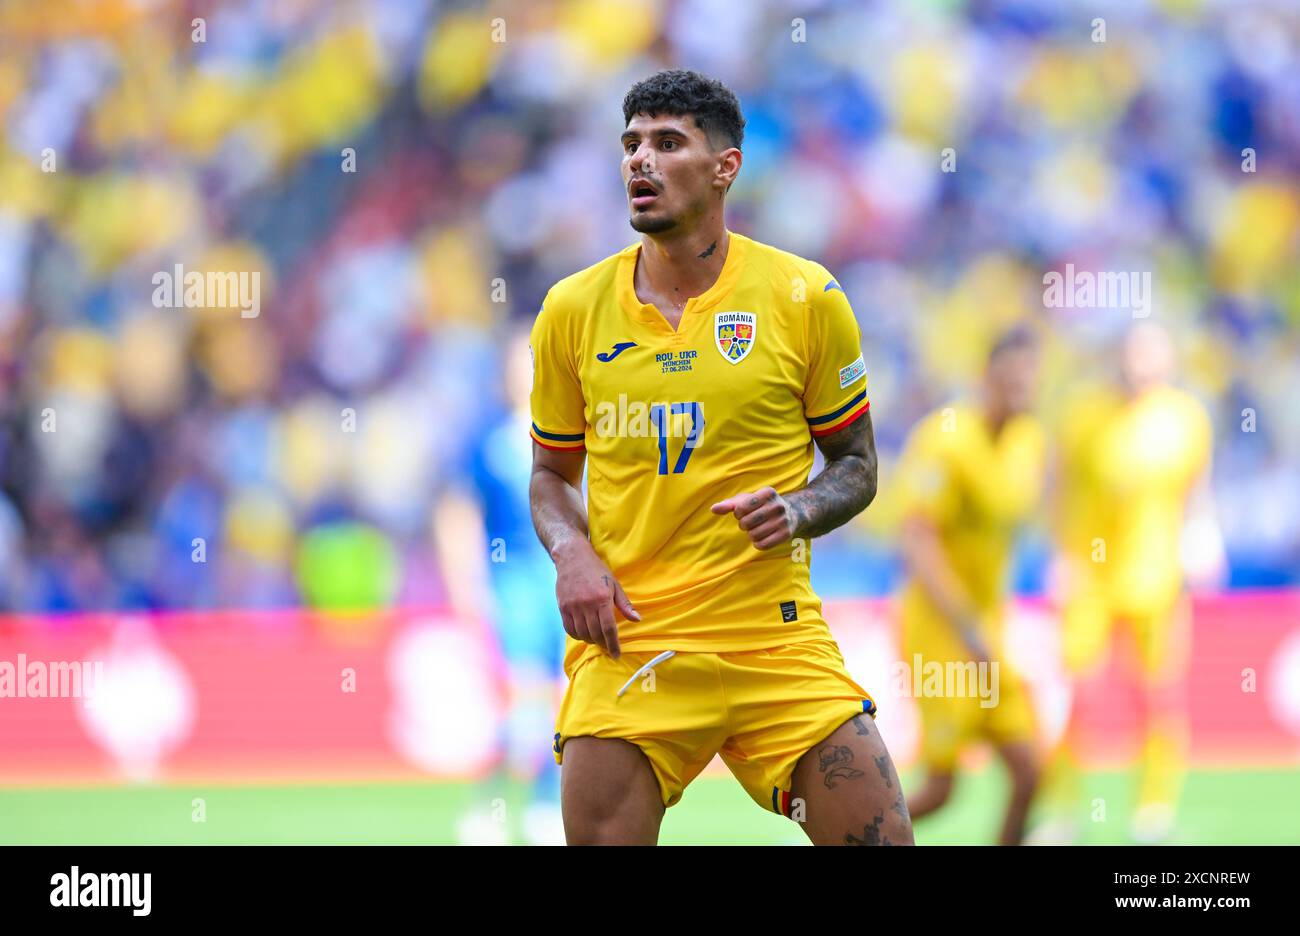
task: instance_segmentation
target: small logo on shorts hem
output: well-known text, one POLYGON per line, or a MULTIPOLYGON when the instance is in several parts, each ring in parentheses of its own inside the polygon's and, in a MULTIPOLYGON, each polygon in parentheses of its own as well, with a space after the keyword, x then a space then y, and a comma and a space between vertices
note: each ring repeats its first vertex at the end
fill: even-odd
POLYGON ((797 609, 796 602, 792 601, 788 601, 780 603, 780 608, 783 622, 789 623, 797 620, 797 609))

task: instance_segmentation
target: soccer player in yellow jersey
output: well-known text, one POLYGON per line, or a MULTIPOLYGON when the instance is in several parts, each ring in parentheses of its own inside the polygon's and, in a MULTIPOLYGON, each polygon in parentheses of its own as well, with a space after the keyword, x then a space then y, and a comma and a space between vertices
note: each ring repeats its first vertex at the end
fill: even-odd
POLYGON ((907 802, 914 821, 942 807, 952 792, 959 753, 964 746, 984 740, 994 745, 1009 770, 1013 785, 998 842, 1019 845, 1039 774, 1034 715, 1026 689, 1006 658, 1003 641, 1008 568, 1016 529, 1038 505, 1044 471, 1044 436, 1030 412, 1036 368, 1036 346, 1031 332, 1019 326, 1000 336, 989 355, 980 399, 938 410, 920 421, 909 438, 897 470, 898 495, 903 498, 902 550, 909 577, 900 597, 904 658, 909 667, 920 667, 921 680, 912 675, 922 722, 922 760, 927 779, 907 802))
MULTIPOLYGON (((1212 437, 1211 422, 1201 403, 1171 385, 1175 353, 1167 331, 1152 322, 1135 325, 1126 337, 1121 354, 1122 386, 1081 393, 1064 415, 1057 519, 1059 543, 1064 564, 1063 642, 1066 667, 1077 680, 1095 672, 1108 656, 1117 628, 1122 628, 1134 642, 1142 680, 1144 737, 1134 836, 1141 841, 1159 841, 1171 833, 1186 761, 1185 673, 1190 653, 1190 615, 1184 585, 1181 543, 1186 511, 1195 493, 1206 504, 1212 437)), ((1089 701, 1075 697, 1068 729, 1053 762, 1055 793, 1066 798, 1079 793, 1075 764, 1079 709, 1089 701)))
POLYGON ((814 844, 912 844, 910 822, 892 761, 874 724, 875 702, 849 675, 810 586, 807 541, 844 523, 867 506, 876 490, 876 463, 859 329, 843 291, 824 267, 726 230, 724 199, 741 166, 744 121, 735 97, 724 85, 691 71, 660 72, 632 87, 624 101, 622 173, 638 243, 556 284, 547 295, 532 332, 534 464, 530 490, 535 528, 557 566, 557 597, 569 641, 565 663, 569 684, 556 722, 555 755, 562 768, 562 813, 569 843, 655 843, 664 812, 717 753, 759 805, 797 820, 814 844), (809 483, 815 442, 825 455, 825 469, 809 483), (585 459, 587 499, 580 497, 585 459))

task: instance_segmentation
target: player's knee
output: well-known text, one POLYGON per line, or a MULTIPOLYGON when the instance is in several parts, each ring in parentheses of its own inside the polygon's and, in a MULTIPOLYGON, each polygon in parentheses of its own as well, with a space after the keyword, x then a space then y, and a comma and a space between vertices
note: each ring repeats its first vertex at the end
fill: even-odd
POLYGON ((566 843, 571 846, 588 845, 616 845, 645 844, 641 831, 628 823, 625 818, 616 816, 571 818, 566 813, 564 823, 566 843))
POLYGON ((575 802, 572 796, 563 802, 563 818, 566 840, 569 845, 609 845, 654 844, 657 837, 657 820, 652 807, 629 800, 591 799, 575 802))

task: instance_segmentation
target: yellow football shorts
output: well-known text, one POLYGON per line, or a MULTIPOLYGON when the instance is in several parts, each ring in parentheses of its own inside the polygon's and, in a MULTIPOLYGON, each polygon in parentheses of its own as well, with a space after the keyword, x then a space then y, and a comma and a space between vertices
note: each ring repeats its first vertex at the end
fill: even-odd
POLYGON ((1031 697, 1023 681, 1000 652, 995 682, 992 670, 986 671, 987 686, 970 685, 969 654, 945 625, 909 621, 904 640, 905 663, 914 670, 920 663, 921 673, 913 673, 909 690, 917 703, 921 724, 921 761, 931 773, 951 773, 956 767, 961 749, 982 742, 999 745, 1037 742, 1037 725, 1031 697), (932 678, 926 667, 937 667, 943 678, 932 678), (950 671, 963 679, 948 678, 950 661, 958 665, 950 671), (979 693, 990 689, 984 697, 979 693))
POLYGON ((1020 743, 1036 743, 1035 717, 1030 698, 1022 680, 1003 662, 999 660, 998 679, 998 696, 995 704, 989 705, 978 697, 942 696, 921 696, 916 698, 922 722, 921 760, 931 772, 949 773, 955 769, 960 751, 969 745, 985 741, 999 746, 1020 743))
POLYGON ((1090 675, 1106 663, 1119 630, 1126 630, 1135 648, 1144 679, 1151 684, 1175 679, 1186 670, 1190 658, 1191 632, 1190 602, 1185 595, 1178 596, 1172 605, 1126 612, 1108 599, 1100 588, 1079 592, 1071 596, 1062 610, 1062 631, 1064 658, 1068 672, 1077 678, 1090 675))
POLYGON ((876 714, 876 706, 870 695, 849 676, 836 642, 828 637, 773 648, 738 652, 680 652, 644 670, 661 653, 625 652, 616 660, 604 653, 589 656, 575 667, 557 717, 553 753, 560 764, 566 740, 581 736, 622 739, 637 745, 650 761, 666 808, 678 803, 685 788, 717 753, 759 806, 789 816, 791 776, 800 758, 855 714, 876 714))

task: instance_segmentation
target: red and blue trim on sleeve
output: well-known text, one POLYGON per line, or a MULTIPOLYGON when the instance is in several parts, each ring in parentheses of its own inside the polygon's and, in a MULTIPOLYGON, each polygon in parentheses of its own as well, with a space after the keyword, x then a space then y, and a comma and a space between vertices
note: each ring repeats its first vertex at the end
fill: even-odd
POLYGON ((789 791, 774 787, 773 790, 772 805, 773 811, 785 817, 789 818, 791 814, 791 795, 789 791))
POLYGON ((821 437, 838 431, 851 424, 869 410, 869 402, 865 389, 842 406, 833 412, 821 416, 808 418, 810 429, 814 437, 821 437))
POLYGON ((552 451, 573 452, 585 450, 585 433, 568 434, 554 433, 543 430, 534 422, 531 426, 530 435, 542 447, 552 451))

